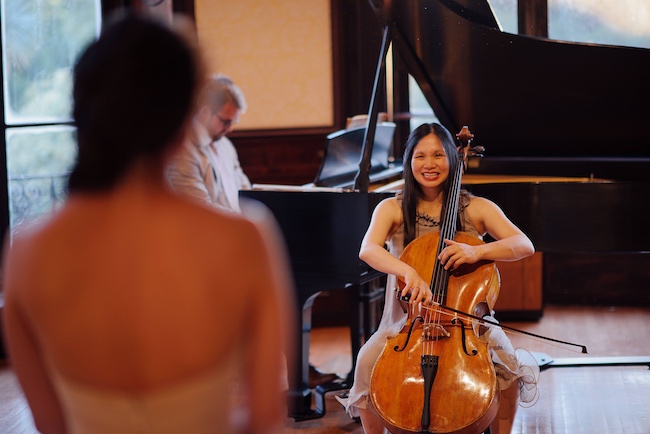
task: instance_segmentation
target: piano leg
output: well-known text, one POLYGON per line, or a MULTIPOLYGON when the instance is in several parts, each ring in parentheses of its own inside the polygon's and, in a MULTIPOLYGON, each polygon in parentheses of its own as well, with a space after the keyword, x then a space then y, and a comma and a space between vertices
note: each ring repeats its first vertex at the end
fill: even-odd
POLYGON ((325 402, 325 393, 341 390, 351 387, 353 380, 356 358, 362 343, 360 316, 360 297, 361 285, 348 285, 345 289, 348 294, 349 303, 352 362, 352 368, 345 380, 338 380, 319 385, 315 389, 315 409, 311 409, 312 393, 308 387, 310 335, 312 327, 312 307, 315 299, 320 292, 309 297, 302 305, 302 327, 295 341, 299 345, 295 349, 296 353, 295 366, 300 369, 288 369, 289 388, 287 397, 288 415, 296 421, 301 421, 315 419, 323 417, 326 411, 325 402))
POLYGON ((363 310, 361 303, 361 294, 363 290, 367 290, 369 283, 359 285, 349 285, 345 288, 348 294, 350 318, 349 324, 351 341, 352 367, 345 380, 339 380, 319 385, 315 389, 315 412, 322 417, 326 412, 326 405, 325 396, 327 392, 338 391, 351 388, 353 383, 357 355, 361 347, 363 340, 360 314, 363 310))
MULTIPOLYGON (((312 327, 312 307, 315 299, 321 292, 311 295, 302 305, 302 326, 295 340, 298 344, 294 363, 295 369, 289 368, 288 415, 296 421, 301 421, 320 418, 326 414, 325 397, 326 393, 350 388, 353 383, 357 355, 363 343, 372 333, 377 326, 369 317, 369 304, 378 300, 378 285, 382 285, 381 278, 360 284, 348 285, 345 289, 348 295, 349 304, 352 368, 344 380, 337 380, 319 385, 314 389, 315 409, 311 409, 312 393, 308 387, 310 334, 312 327)), ((383 301, 383 288, 380 297, 383 301)))
POLYGON ((350 318, 350 326, 353 361, 353 366, 345 381, 340 380, 318 385, 315 389, 315 409, 311 409, 312 393, 308 386, 309 374, 309 361, 310 335, 312 327, 312 309, 314 301, 320 292, 313 294, 302 305, 301 320, 302 326, 294 342, 298 342, 295 349, 296 355, 294 362, 295 369, 289 367, 288 376, 289 388, 287 398, 288 416, 297 421, 302 421, 320 418, 324 416, 326 411, 325 402, 325 396, 327 392, 345 389, 351 387, 356 359, 361 344, 359 338, 353 338, 360 336, 359 305, 359 285, 349 285, 346 289, 349 295, 351 320, 350 318))
POLYGON ((369 339, 371 335, 375 332, 379 324, 383 310, 384 304, 386 285, 386 276, 384 275, 370 281, 363 286, 363 290, 360 294, 360 311, 362 328, 360 339, 364 342, 369 339))
POLYGON ((317 414, 311 407, 312 395, 311 391, 308 387, 309 373, 309 360, 310 334, 312 326, 312 307, 315 299, 321 292, 317 292, 303 302, 298 304, 301 308, 300 316, 301 320, 301 326, 293 340, 296 345, 294 349, 294 359, 293 364, 288 363, 288 385, 287 404, 288 416, 297 421, 313 419, 322 417, 325 414, 317 414))

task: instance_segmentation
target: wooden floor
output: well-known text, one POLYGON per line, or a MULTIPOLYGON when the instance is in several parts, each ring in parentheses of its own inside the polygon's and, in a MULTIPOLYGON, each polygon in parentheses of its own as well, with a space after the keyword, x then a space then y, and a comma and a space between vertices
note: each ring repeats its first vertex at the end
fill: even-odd
MULTIPOLYGON (((630 434, 650 434, 650 370, 647 366, 634 366, 551 367, 541 372, 539 384, 540 398, 532 408, 519 408, 512 434, 591 434, 595 433, 630 434)), ((599 356, 611 361, 613 357, 638 357, 650 361, 650 307, 585 307, 547 306, 539 323, 505 323, 538 334, 587 345, 589 355, 582 355, 566 348, 554 346, 519 335, 510 335, 515 347, 522 347, 538 354, 545 354, 558 361, 576 358, 580 361, 588 361, 599 356)), ((345 377, 351 366, 349 331, 345 328, 320 328, 312 331, 311 362, 324 372, 333 372, 345 377)), ((0 369, 0 434, 36 434, 30 414, 12 371, 4 364, 0 369)), ((361 426, 347 416, 334 398, 336 391, 327 395, 326 404, 327 412, 323 418, 299 423, 288 418, 280 434, 300 433, 305 434, 363 434, 361 426)))
MULTIPOLYGON (((541 371, 539 385, 539 400, 533 407, 518 409, 512 434, 650 434, 650 369, 646 366, 586 367, 554 367, 541 371)), ((540 322, 516 323, 504 323, 530 332, 586 345, 590 354, 583 355, 565 347, 559 347, 518 335, 509 335, 513 345, 540 354, 545 354, 558 361, 574 358, 584 362, 596 357, 608 357, 638 357, 650 361, 650 307, 636 308, 546 306, 540 322)), ((343 328, 313 329, 310 361, 325 372, 333 372, 345 377, 351 366, 348 329, 343 328)), ((363 434, 363 429, 346 415, 334 397, 336 391, 327 395, 325 418, 300 422, 288 419, 281 434, 301 433, 306 434, 363 434)))

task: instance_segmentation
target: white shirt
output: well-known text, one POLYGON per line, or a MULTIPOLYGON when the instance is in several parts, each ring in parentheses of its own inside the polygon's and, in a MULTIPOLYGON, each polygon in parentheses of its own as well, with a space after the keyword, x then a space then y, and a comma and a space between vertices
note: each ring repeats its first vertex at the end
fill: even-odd
POLYGON ((225 136, 215 142, 211 141, 204 126, 195 120, 193 134, 183 144, 166 169, 166 177, 173 190, 181 194, 213 207, 239 212, 239 190, 251 188, 251 184, 241 167, 236 149, 230 140, 225 136))

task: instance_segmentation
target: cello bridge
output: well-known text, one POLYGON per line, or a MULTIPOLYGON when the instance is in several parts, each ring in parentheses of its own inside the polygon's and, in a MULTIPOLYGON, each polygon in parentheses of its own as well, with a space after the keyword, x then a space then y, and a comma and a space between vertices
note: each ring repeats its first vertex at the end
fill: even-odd
POLYGON ((450 333, 440 324, 436 323, 423 324, 423 339, 427 341, 434 341, 450 337, 450 333))

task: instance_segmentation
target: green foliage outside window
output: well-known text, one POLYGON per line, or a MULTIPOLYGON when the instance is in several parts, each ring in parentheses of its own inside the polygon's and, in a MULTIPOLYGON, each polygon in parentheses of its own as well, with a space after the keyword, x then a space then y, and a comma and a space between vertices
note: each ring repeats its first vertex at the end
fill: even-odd
POLYGON ((2 5, 2 41, 5 123, 7 127, 5 131, 10 217, 12 227, 48 212, 59 204, 65 196, 64 185, 76 154, 74 129, 71 125, 71 99, 72 79, 71 72, 78 56, 98 34, 100 22, 100 0, 0 0, 2 5))
POLYGON ((70 117, 71 69, 77 57, 87 44, 95 38, 98 32, 99 16, 97 0, 4 0, 2 14, 5 93, 5 120, 8 125, 68 121, 70 117))

